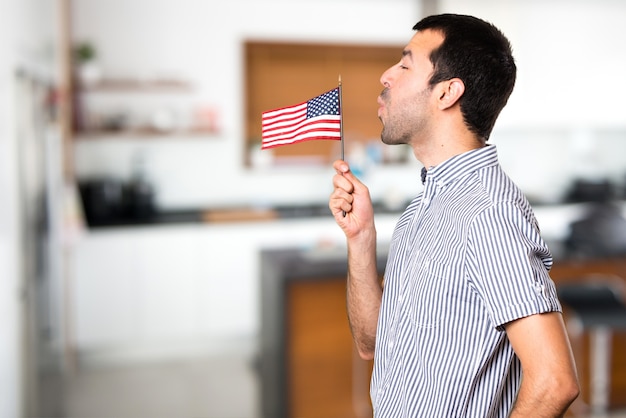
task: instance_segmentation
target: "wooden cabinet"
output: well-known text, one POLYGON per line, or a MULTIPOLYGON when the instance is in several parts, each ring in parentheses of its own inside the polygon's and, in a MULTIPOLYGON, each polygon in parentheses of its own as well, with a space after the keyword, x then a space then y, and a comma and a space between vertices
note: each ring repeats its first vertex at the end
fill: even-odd
MULTIPOLYGON (((592 275, 612 276, 617 279, 626 280, 626 259, 588 260, 574 260, 556 261, 550 274, 558 288, 559 284, 588 279, 592 275)), ((612 334, 610 363, 609 404, 610 408, 626 407, 626 332, 617 330, 612 334)), ((578 401, 579 405, 590 402, 591 371, 590 364, 590 342, 589 333, 585 332, 580 338, 572 340, 582 392, 578 401)), ((566 321, 571 320, 573 313, 564 306, 564 317, 566 321)))
POLYGON ((369 387, 373 362, 360 359, 353 345, 346 312, 346 285, 345 275, 334 278, 326 278, 314 280, 292 281, 287 284, 286 313, 285 317, 286 331, 288 408, 290 417, 349 418, 363 418, 372 416, 369 387))
MULTIPOLYGON (((265 417, 284 418, 314 417, 319 418, 359 418, 372 416, 369 388, 373 362, 361 360, 354 348, 346 311, 346 267, 345 250, 337 248, 327 252, 288 250, 269 250, 261 252, 261 358, 260 366, 262 410, 265 417)), ((381 276, 384 269, 385 257, 377 259, 377 268, 381 276)))

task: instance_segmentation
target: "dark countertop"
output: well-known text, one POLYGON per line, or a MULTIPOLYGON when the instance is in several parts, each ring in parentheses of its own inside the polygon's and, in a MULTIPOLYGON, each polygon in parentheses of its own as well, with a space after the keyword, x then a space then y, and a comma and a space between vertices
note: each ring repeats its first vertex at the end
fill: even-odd
POLYGON ((166 224, 197 223, 203 222, 202 216, 204 212, 197 209, 188 209, 186 210, 176 210, 158 211, 152 214, 146 215, 139 217, 125 217, 123 216, 98 219, 89 219, 88 224, 89 228, 102 228, 126 226, 129 227, 136 227, 157 225, 166 224))
MULTIPOLYGON (((98 219, 90 219, 88 227, 93 228, 121 227, 119 226, 133 227, 150 226, 166 224, 234 222, 239 221, 319 218, 326 217, 331 218, 330 210, 326 204, 313 204, 309 205, 283 205, 270 208, 243 208, 239 207, 225 208, 197 208, 157 210, 153 213, 138 217, 121 216, 98 219)), ((376 214, 400 214, 401 211, 390 210, 381 204, 373 204, 376 214)))

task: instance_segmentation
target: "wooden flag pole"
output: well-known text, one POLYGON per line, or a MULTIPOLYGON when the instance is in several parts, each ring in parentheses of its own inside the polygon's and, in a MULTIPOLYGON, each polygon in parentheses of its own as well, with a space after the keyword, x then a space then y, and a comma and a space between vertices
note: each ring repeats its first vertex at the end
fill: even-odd
POLYGON ((340 140, 341 156, 341 160, 344 160, 344 145, 343 124, 343 120, 342 97, 342 81, 341 76, 339 73, 338 83, 339 103, 340 125, 340 140))
MULTIPOLYGON (((344 145, 343 124, 343 120, 342 97, 342 81, 341 76, 339 73, 338 84, 339 103, 340 125, 340 142, 341 156, 341 160, 344 161, 344 145)), ((342 211, 343 217, 346 217, 346 212, 342 211)))

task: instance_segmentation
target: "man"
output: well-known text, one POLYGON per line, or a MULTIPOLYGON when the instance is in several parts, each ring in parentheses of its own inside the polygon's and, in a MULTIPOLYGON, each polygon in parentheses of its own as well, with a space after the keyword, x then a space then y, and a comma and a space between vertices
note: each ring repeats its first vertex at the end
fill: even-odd
POLYGON ((355 344, 362 358, 375 360, 370 392, 376 418, 423 417, 560 417, 579 394, 577 376, 554 285, 548 274, 553 260, 541 236, 529 202, 499 167, 495 146, 486 144, 493 127, 515 84, 516 69, 509 42, 495 26, 473 17, 448 14, 428 17, 413 26, 416 32, 402 53, 401 61, 387 70, 380 78, 384 88, 378 100, 384 144, 410 144, 417 159, 427 168, 422 171, 423 192, 411 202, 398 222, 391 241, 383 288, 376 274, 376 234, 372 204, 367 187, 352 174, 346 161, 336 161, 329 207, 346 236, 348 247, 348 314, 355 344))

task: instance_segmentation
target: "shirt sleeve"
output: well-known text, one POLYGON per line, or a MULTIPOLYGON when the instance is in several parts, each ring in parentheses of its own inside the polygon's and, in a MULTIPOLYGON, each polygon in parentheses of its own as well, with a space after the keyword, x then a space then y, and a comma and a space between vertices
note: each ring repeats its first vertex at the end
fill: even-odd
POLYGON ((468 259, 468 280, 482 300, 493 324, 498 330, 503 330, 503 325, 511 321, 530 315, 561 310, 554 283, 548 275, 552 260, 549 250, 541 237, 534 216, 526 217, 518 206, 511 202, 507 202, 494 205, 477 215, 469 230, 468 259))

